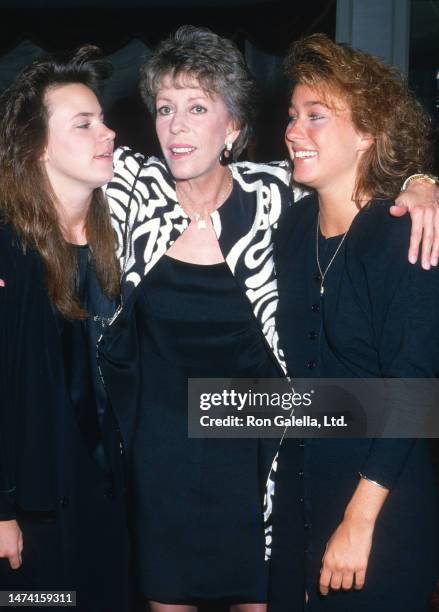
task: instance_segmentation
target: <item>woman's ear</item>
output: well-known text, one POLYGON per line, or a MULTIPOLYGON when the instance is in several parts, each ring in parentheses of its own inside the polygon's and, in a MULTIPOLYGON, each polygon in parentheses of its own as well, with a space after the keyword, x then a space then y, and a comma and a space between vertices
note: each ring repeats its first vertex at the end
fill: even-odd
POLYGON ((241 131, 237 124, 235 120, 230 120, 230 122, 227 129, 225 141, 227 142, 234 143, 238 137, 241 131))
POLYGON ((47 144, 43 149, 39 157, 39 161, 42 162, 47 162, 49 159, 48 149, 47 144))
POLYGON ((240 133, 240 129, 233 129, 227 134, 226 139, 227 142, 234 143, 238 137, 240 133))
POLYGON ((372 134, 363 133, 361 135, 360 133, 359 151, 366 151, 374 144, 375 140, 374 136, 370 135, 372 134))

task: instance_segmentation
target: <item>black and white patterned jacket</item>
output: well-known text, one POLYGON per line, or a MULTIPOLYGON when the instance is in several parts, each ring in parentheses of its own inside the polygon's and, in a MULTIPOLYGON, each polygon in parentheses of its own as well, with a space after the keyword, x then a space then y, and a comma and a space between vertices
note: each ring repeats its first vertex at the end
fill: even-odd
MULTIPOLYGON (((276 314, 278 295, 272 251, 272 233, 283 209, 306 194, 298 188, 291 189, 288 162, 260 163, 243 162, 230 165, 234 184, 232 196, 216 211, 210 216, 225 260, 250 302, 254 313, 267 342, 283 371, 286 372, 283 354, 279 345, 276 324, 276 314)), ((115 168, 114 177, 105 190, 110 204, 113 224, 118 237, 118 255, 122 268, 122 307, 132 300, 141 281, 189 225, 190 220, 178 202, 175 189, 175 183, 164 164, 157 158, 147 158, 126 148, 118 148, 115 153, 115 168)), ((271 528, 268 524, 275 485, 270 477, 267 486, 265 516, 267 527, 267 542, 269 551, 271 528)), ((277 468, 275 461, 271 473, 277 468)))
MULTIPOLYGON (((300 188, 291 189, 288 162, 258 163, 243 162, 230 165, 234 183, 234 196, 210 216, 225 260, 247 296, 266 339, 281 366, 285 370, 283 357, 278 342, 275 320, 275 315, 278 298, 272 252, 271 235, 283 209, 304 195, 300 188)), ((174 182, 163 163, 156 157, 145 158, 142 154, 134 153, 127 147, 116 149, 115 156, 114 177, 107 185, 106 194, 110 204, 113 224, 118 237, 118 254, 122 269, 122 297, 125 302, 144 277, 188 226, 190 220, 178 202, 174 182)))

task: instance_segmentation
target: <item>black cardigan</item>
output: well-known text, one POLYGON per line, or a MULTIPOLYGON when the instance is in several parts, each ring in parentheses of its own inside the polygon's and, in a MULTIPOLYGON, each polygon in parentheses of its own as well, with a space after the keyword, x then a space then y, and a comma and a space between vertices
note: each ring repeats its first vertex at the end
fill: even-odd
MULTIPOLYGON (((325 295, 320 299, 319 273, 316 262, 316 229, 318 205, 314 196, 309 196, 284 214, 275 237, 275 259, 278 276, 279 298, 278 320, 281 346, 284 350, 290 375, 298 377, 349 378, 398 378, 437 377, 439 373, 439 326, 437 305, 439 298, 438 269, 427 272, 406 262, 406 248, 410 233, 410 220, 406 218, 395 220, 388 214, 389 202, 376 202, 357 215, 342 247, 325 276, 325 295)), ((412 449, 413 441, 406 439, 382 440, 369 444, 365 439, 361 443, 367 446, 360 472, 392 489, 412 449)), ((330 446, 323 440, 323 447, 330 446)), ((352 440, 353 446, 360 443, 352 440)))
MULTIPOLYGON (((410 219, 393 219, 388 212, 389 202, 377 202, 357 215, 344 242, 325 277, 325 293, 320 297, 320 279, 316 259, 316 232, 318 205, 315 197, 306 197, 282 215, 274 240, 274 255, 278 277, 279 302, 278 315, 279 340, 291 375, 304 378, 417 378, 438 377, 439 371, 438 268, 428 272, 407 262, 406 252, 410 231, 410 219)), ((280 451, 274 503, 273 554, 270 610, 284 612, 287 601, 291 609, 302 609, 304 588, 308 589, 310 609, 347 610, 384 609, 380 600, 382 586, 360 592, 344 593, 339 597, 317 598, 316 588, 326 543, 342 519, 344 510, 358 483, 359 473, 388 487, 391 491, 377 522, 368 573, 369 585, 380 585, 379 572, 390 585, 400 585, 403 593, 406 579, 400 568, 404 561, 411 567, 410 582, 428 594, 437 575, 438 559, 438 501, 426 440, 349 438, 339 439, 309 438, 305 440, 285 439, 280 451), (393 559, 383 572, 381 558, 393 559), (305 565, 307 585, 303 574, 305 565)), ((341 239, 319 239, 319 256, 324 271, 341 239)), ((409 609, 403 597, 394 589, 392 609, 409 609)), ((415 413, 419 402, 413 402, 410 406, 415 413)))

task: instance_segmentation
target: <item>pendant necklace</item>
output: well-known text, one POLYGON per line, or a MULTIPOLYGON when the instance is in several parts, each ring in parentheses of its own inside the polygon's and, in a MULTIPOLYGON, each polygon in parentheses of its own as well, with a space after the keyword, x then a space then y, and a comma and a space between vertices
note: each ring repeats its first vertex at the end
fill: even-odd
POLYGON ((325 292, 324 281, 326 275, 337 255, 348 233, 350 228, 344 233, 336 249, 325 270, 323 272, 320 264, 319 255, 319 237, 320 215, 320 211, 318 214, 316 229, 316 260, 320 276, 321 281, 320 286, 320 296, 323 296, 325 292))
MULTIPOLYGON (((203 230, 208 228, 208 218, 229 196, 233 187, 233 179, 232 174, 228 171, 228 179, 226 184, 217 197, 217 203, 214 208, 210 210, 205 214, 194 211, 188 202, 186 198, 181 192, 177 193, 178 199, 181 206, 191 220, 195 221, 198 230, 203 230)), ((177 192, 178 186, 176 190, 177 192)))

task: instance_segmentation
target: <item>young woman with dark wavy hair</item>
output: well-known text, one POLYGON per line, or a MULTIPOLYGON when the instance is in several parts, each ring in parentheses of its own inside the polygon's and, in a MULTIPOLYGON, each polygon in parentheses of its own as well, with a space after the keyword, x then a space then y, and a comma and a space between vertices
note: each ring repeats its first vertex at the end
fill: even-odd
POLYGON ((68 62, 48 58, 36 61, 19 75, 0 100, 0 276, 4 282, 0 295, 0 579, 0 589, 29 590, 76 590, 77 606, 82 610, 125 610, 127 605, 127 549, 119 436, 97 368, 95 355, 97 339, 117 306, 119 287, 119 267, 115 254, 115 236, 101 186, 111 178, 114 132, 105 126, 97 95, 101 79, 108 73, 108 65, 99 58, 95 47, 82 47, 68 62))

